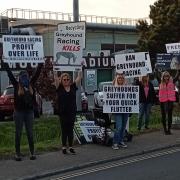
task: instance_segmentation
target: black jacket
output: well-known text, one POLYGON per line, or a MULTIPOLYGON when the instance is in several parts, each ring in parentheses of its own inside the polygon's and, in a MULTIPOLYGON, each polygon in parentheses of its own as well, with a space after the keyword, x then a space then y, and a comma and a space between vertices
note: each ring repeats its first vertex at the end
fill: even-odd
POLYGON ((139 87, 139 102, 142 103, 153 103, 151 104, 155 103, 156 100, 156 96, 153 84, 150 82, 149 83, 149 89, 147 99, 146 97, 143 84, 140 82, 138 83, 139 87))

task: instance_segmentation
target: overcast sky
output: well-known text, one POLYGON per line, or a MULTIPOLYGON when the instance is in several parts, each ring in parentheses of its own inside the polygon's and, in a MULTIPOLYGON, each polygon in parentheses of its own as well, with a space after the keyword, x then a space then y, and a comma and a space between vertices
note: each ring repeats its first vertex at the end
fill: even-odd
MULTIPOLYGON (((81 14, 92 15, 107 16, 112 17, 133 18, 139 18, 148 17, 150 8, 148 6, 153 5, 156 0, 79 0, 79 13, 81 14)), ((16 8, 30 9, 37 10, 45 10, 58 12, 71 13, 73 12, 73 0, 51 0, 47 1, 43 0, 28 0, 30 1, 24 0, 0 0, 0 10, 1 12, 7 9, 16 8)))

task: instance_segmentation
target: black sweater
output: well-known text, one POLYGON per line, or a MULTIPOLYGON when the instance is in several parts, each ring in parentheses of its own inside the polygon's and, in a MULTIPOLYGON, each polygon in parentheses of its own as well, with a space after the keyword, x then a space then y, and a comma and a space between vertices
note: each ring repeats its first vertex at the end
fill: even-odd
POLYGON ((35 105, 36 101, 34 88, 33 87, 40 74, 42 66, 43 66, 43 64, 39 64, 37 69, 34 75, 30 80, 30 85, 32 86, 33 90, 33 95, 30 95, 28 102, 29 100, 29 106, 25 105, 27 98, 23 95, 19 96, 18 94, 19 82, 16 80, 7 63, 4 63, 5 68, 7 72, 9 78, 11 82, 14 87, 14 106, 15 110, 20 111, 29 110, 33 110, 33 106, 35 105))

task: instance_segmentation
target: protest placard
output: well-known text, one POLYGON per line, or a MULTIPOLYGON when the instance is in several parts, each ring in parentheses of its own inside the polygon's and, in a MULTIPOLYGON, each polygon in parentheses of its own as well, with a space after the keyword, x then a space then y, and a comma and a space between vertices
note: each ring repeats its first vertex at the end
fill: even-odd
POLYGON ((81 69, 81 64, 83 60, 82 58, 83 50, 85 46, 85 22, 76 22, 78 23, 60 24, 58 26, 58 31, 54 31, 54 70, 57 71, 73 71, 81 69))
POLYGON ((73 33, 75 32, 79 34, 83 39, 83 43, 82 44, 84 50, 86 46, 86 22, 84 21, 80 21, 82 22, 75 22, 60 24, 58 24, 58 31, 66 32, 69 33, 73 33))
POLYGON ((167 53, 180 53, 180 43, 168 43, 170 44, 166 44, 166 47, 167 53))
POLYGON ((103 109, 103 113, 139 113, 139 87, 137 86, 133 86, 128 85, 124 86, 103 86, 103 102, 104 100, 103 109))
POLYGON ((79 125, 85 138, 87 142, 92 142, 92 137, 95 135, 99 137, 102 137, 102 130, 100 126, 95 125, 95 122, 93 121, 79 121, 79 125))
POLYGON ((176 69, 176 70, 180 69, 180 54, 172 54, 168 53, 168 54, 166 53, 162 53, 164 54, 157 54, 156 57, 156 68, 164 70, 172 69, 176 69))
POLYGON ((122 73, 127 77, 138 77, 146 75, 149 73, 153 72, 152 71, 150 60, 150 57, 148 52, 137 52, 139 53, 135 53, 121 54, 115 55, 115 60, 116 72, 118 73, 122 73))
POLYGON ((43 36, 35 36, 27 35, 29 36, 19 35, 3 35, 2 39, 3 43, 3 58, 4 62, 11 63, 40 63, 44 62, 43 40, 42 37, 43 36))

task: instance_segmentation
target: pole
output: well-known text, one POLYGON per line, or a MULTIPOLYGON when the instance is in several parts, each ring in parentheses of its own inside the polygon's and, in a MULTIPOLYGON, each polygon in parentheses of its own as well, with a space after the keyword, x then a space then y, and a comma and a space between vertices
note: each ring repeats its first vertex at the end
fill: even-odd
MULTIPOLYGON (((79 0, 73 0, 73 21, 75 22, 79 22, 79 0)), ((81 86, 79 86, 77 91, 76 94, 77 97, 76 98, 77 109, 78 111, 82 110, 81 103, 81 86)), ((77 77, 77 72, 75 72, 73 73, 74 79, 77 77)))
POLYGON ((73 0, 73 20, 74 22, 78 22, 79 20, 79 0, 73 0))

